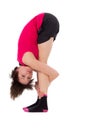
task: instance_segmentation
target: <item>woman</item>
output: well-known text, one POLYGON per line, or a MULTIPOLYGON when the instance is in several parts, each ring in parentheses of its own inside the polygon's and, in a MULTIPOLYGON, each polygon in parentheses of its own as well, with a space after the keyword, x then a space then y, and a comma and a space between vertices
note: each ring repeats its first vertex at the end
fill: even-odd
POLYGON ((25 107, 22 109, 26 112, 44 112, 48 111, 47 98, 47 93, 49 85, 59 74, 58 73, 56 70, 47 65, 47 61, 52 47, 53 41, 55 40, 56 36, 59 31, 59 23, 56 17, 53 15, 49 13, 42 13, 37 15, 28 22, 23 29, 19 38, 18 45, 18 54, 17 59, 19 63, 20 66, 15 68, 12 72, 11 76, 12 80, 12 82, 10 90, 11 97, 14 99, 22 93, 24 89, 32 89, 32 80, 33 82, 32 75, 33 71, 37 72, 37 82, 35 83, 35 87, 37 91, 38 95, 37 101, 32 105, 27 107, 25 107))

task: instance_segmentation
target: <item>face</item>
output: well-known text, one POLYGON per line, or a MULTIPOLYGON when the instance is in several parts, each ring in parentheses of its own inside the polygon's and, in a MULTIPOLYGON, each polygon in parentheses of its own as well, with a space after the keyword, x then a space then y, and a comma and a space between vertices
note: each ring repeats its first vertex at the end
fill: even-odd
POLYGON ((18 72, 18 78, 20 83, 27 85, 31 79, 32 77, 32 69, 30 67, 24 66, 20 66, 20 68, 19 66, 17 70, 18 72))

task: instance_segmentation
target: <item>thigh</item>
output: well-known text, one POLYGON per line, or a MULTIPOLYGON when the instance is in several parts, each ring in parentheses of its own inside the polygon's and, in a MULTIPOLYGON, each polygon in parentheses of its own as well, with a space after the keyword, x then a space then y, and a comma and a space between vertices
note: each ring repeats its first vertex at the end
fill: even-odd
POLYGON ((49 40, 40 44, 38 44, 39 54, 39 59, 42 63, 43 62, 47 63, 48 58, 52 48, 54 38, 52 36, 49 40))

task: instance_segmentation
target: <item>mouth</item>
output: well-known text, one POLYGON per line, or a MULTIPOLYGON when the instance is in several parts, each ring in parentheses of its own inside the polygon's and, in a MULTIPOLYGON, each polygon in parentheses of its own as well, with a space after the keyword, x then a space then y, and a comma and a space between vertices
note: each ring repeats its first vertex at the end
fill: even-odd
POLYGON ((26 72, 30 75, 33 75, 33 71, 28 71, 26 72))
POLYGON ((32 70, 29 70, 26 72, 31 73, 32 73, 32 70))
POLYGON ((27 67, 27 71, 31 72, 33 70, 29 67, 27 67))

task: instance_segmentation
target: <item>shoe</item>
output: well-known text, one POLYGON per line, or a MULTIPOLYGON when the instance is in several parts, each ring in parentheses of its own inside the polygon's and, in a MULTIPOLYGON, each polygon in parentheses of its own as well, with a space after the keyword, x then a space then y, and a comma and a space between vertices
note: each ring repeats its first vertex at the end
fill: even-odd
POLYGON ((34 106, 29 108, 28 111, 29 112, 47 112, 48 110, 47 100, 47 96, 46 95, 44 96, 40 99, 39 100, 37 104, 37 105, 34 106))
POLYGON ((38 97, 36 102, 33 104, 29 106, 23 108, 24 111, 27 112, 28 112, 30 108, 36 106, 37 105, 39 101, 39 97, 38 97))

